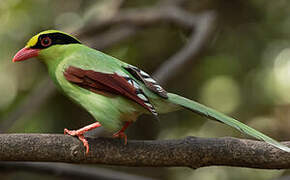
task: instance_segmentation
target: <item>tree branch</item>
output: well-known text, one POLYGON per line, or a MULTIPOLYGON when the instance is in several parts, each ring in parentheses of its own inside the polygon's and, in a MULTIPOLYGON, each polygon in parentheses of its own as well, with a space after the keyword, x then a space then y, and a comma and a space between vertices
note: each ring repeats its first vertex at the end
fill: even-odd
POLYGON ((101 35, 99 35, 93 38, 87 37, 85 41, 89 46, 95 49, 102 50, 106 48, 110 47, 115 44, 127 38, 136 34, 137 33, 137 29, 138 28, 121 26, 122 27, 115 28, 107 31, 101 35))
POLYGON ((153 75, 158 81, 160 84, 164 84, 169 81, 172 77, 181 72, 184 72, 184 68, 192 67, 190 66, 197 58, 197 57, 204 48, 204 47, 210 38, 214 31, 216 15, 212 12, 207 12, 194 17, 190 18, 192 24, 194 24, 192 31, 193 31, 187 43, 184 48, 179 51, 162 64, 160 67, 153 75))
MULTIPOLYGON (((290 168, 290 154, 282 151, 264 142, 233 138, 199 138, 189 137, 179 140, 138 141, 130 141, 125 146, 122 141, 115 139, 98 138, 96 139, 88 138, 90 146, 90 152, 86 157, 84 154, 84 148, 80 141, 76 138, 69 136, 54 134, 0 134, 0 160, 5 161, 50 161, 59 162, 82 163, 95 163, 111 165, 140 166, 151 166, 155 167, 174 166, 181 166, 195 168, 216 165, 245 167, 267 169, 281 169, 290 168)), ((286 145, 290 145, 290 142, 285 142, 286 145)))
POLYGON ((133 9, 121 11, 111 18, 101 21, 94 21, 90 23, 78 32, 82 35, 79 37, 87 36, 92 37, 98 32, 112 26, 118 25, 122 25, 142 27, 146 27, 162 23, 171 23, 184 28, 190 29, 197 24, 195 22, 199 20, 195 15, 189 12, 185 11, 178 7, 174 6, 165 6, 164 8, 156 7, 158 8, 153 8, 133 9))

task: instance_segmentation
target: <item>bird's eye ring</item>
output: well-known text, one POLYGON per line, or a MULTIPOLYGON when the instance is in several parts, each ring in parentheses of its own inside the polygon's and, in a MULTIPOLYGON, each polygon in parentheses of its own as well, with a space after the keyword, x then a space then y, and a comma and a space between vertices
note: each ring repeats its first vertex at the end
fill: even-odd
POLYGON ((46 38, 41 39, 41 44, 43 47, 47 47, 51 45, 52 41, 49 37, 44 37, 46 38))

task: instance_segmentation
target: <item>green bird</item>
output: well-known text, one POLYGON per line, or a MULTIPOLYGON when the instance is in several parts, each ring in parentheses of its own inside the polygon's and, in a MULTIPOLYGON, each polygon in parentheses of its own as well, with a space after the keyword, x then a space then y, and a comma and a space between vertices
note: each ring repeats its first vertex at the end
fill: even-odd
POLYGON ((196 102, 175 94, 166 92, 149 74, 134 66, 121 61, 113 57, 91 48, 83 44, 76 38, 63 32, 55 30, 46 30, 32 37, 24 48, 17 52, 13 59, 13 62, 22 61, 33 57, 37 57, 41 61, 47 66, 49 74, 58 88, 66 95, 84 108, 95 118, 96 122, 77 130, 72 130, 64 129, 64 133, 73 136, 77 136, 83 143, 86 149, 86 153, 90 152, 88 142, 84 136, 84 133, 95 128, 102 126, 107 130, 112 133, 114 137, 124 138, 126 144, 128 139, 123 131, 142 114, 150 114, 157 117, 160 114, 178 110, 182 108, 187 109, 204 117, 224 123, 237 129, 242 132, 260 140, 262 140, 284 151, 290 152, 290 148, 286 147, 275 140, 252 128, 234 119, 212 109, 196 102))

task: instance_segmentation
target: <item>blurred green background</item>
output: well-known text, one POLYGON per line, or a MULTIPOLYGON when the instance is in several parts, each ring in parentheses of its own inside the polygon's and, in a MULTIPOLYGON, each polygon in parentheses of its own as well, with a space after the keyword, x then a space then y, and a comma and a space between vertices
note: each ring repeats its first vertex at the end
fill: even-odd
MULTIPOLYGON (((209 42, 190 70, 179 75, 165 86, 167 90, 198 101, 234 117, 247 124, 279 140, 289 140, 290 116, 290 17, 289 13, 290 2, 286 0, 267 1, 263 0, 206 0, 204 1, 189 1, 183 6, 189 11, 196 13, 212 10, 218 14, 217 26, 209 42)), ((13 64, 11 60, 15 53, 24 46, 27 40, 33 35, 43 30, 50 29, 59 29, 70 33, 86 27, 88 21, 110 18, 114 0, 22 0, 0 0, 0 125, 10 118, 18 107, 29 95, 37 85, 47 77, 47 72, 43 65, 36 60, 32 60, 17 64, 13 64)), ((165 61, 172 55, 180 50, 187 41, 189 34, 180 28, 162 24, 142 29, 135 35, 104 50, 108 54, 135 65, 150 73, 154 72, 165 61)), ((201 118, 186 111, 181 111, 161 116, 159 123, 150 117, 142 117, 127 130, 129 139, 160 139, 183 138, 190 135, 194 136, 211 137, 233 136, 243 138, 247 138, 235 130, 224 125, 201 118)), ((24 113, 4 131, 11 133, 63 133, 63 128, 76 129, 92 122, 92 118, 83 110, 59 93, 55 91, 44 103, 37 107, 30 113, 24 113)), ((168 180, 179 179, 187 180, 192 179, 245 179, 268 180, 277 178, 289 172, 281 170, 263 170, 227 167, 210 167, 194 170, 185 168, 138 168, 112 167, 117 170, 168 180)), ((42 177, 47 179, 60 177, 49 176, 45 177, 36 174, 19 172, 15 173, 6 173, 0 172, 0 179, 15 179, 20 177, 30 179, 42 177)), ((126 0, 121 9, 132 8, 154 7, 158 1, 126 0)), ((27 111, 31 112, 28 106, 27 111)))

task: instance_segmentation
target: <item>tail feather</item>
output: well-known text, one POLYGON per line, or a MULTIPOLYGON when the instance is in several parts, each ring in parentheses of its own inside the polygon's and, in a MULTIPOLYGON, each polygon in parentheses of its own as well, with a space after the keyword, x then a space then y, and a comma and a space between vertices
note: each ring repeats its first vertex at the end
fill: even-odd
POLYGON ((273 139, 254 129, 240 122, 235 119, 225 115, 210 108, 196 102, 183 97, 175 94, 169 93, 168 92, 169 101, 175 104, 179 105, 196 113, 207 118, 221 122, 233 127, 244 133, 249 135, 257 139, 262 140, 278 148, 287 152, 290 152, 290 148, 286 146, 285 146, 273 139))

